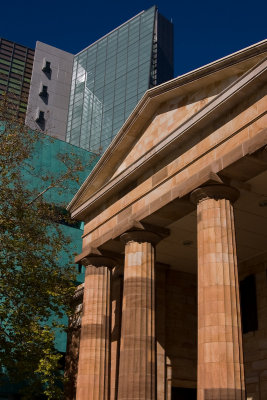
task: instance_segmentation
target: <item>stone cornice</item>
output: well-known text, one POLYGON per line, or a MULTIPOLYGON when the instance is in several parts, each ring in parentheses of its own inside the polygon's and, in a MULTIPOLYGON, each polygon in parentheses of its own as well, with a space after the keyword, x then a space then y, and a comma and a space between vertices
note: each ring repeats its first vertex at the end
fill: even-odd
MULTIPOLYGON (((204 107, 186 121, 177 129, 150 150, 134 163, 127 168, 114 178, 108 182, 91 196, 87 201, 75 209, 75 204, 78 200, 79 196, 79 191, 68 207, 72 212, 73 217, 78 218, 89 207, 96 207, 99 201, 103 201, 113 193, 123 181, 128 181, 131 175, 141 173, 142 169, 146 167, 147 163, 157 159, 157 156, 166 154, 171 150, 172 146, 177 146, 183 140, 184 136, 188 137, 189 133, 195 133, 197 129, 203 128, 207 124, 220 113, 225 112, 231 107, 238 102, 248 94, 251 89, 255 90, 256 83, 261 84, 266 79, 267 61, 263 60, 255 67, 249 71, 227 88, 204 107)), ((95 176, 89 176, 86 185, 93 184, 95 176)), ((85 190, 85 186, 80 189, 80 191, 85 190)))
MULTIPOLYGON (((71 211, 79 201, 88 186, 96 190, 101 185, 94 183, 98 178, 99 175, 103 176, 103 172, 106 168, 107 161, 111 170, 115 165, 110 166, 113 153, 119 151, 121 156, 124 154, 120 151, 125 148, 124 140, 127 133, 126 147, 131 145, 139 130, 139 124, 148 120, 159 105, 161 103, 167 100, 165 97, 175 96, 177 90, 184 90, 187 86, 191 87, 194 84, 199 84, 205 78, 233 66, 238 65, 243 62, 247 62, 260 56, 267 52, 267 39, 229 55, 206 65, 148 90, 144 95, 126 121, 91 173, 80 188, 67 208, 71 211)), ((254 60, 254 65, 257 63, 254 60)))
MULTIPOLYGON (((119 226, 115 231, 112 238, 115 239, 119 238, 125 243, 131 240, 134 240, 138 242, 149 242, 155 245, 161 240, 167 237, 170 233, 169 229, 162 227, 153 225, 146 223, 141 223, 140 221, 132 220, 126 225, 119 226)), ((86 266, 91 264, 95 266, 106 266, 110 268, 123 266, 124 262, 124 255, 105 250, 99 250, 99 248, 88 245, 80 254, 75 257, 75 263, 81 264, 86 266)))

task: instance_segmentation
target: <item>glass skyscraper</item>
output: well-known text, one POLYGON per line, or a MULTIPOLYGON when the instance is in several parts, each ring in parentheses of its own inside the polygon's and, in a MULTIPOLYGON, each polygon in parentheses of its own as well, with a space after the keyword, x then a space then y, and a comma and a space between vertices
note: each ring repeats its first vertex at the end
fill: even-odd
POLYGON ((66 140, 72 144, 94 152, 103 152, 114 137, 147 89, 158 84, 173 78, 173 28, 172 23, 159 14, 155 6, 142 12, 77 54, 74 59, 66 140))

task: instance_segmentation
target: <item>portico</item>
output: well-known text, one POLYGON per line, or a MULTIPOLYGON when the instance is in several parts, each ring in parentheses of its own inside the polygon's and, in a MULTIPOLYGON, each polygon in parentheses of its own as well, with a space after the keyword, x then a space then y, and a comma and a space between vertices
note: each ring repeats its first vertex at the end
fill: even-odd
MULTIPOLYGON (((86 266, 77 381, 76 399, 163 400, 196 398, 196 391, 198 400, 244 400, 250 392, 253 400, 267 394, 267 357, 255 343, 254 337, 242 335, 239 289, 239 280, 254 274, 259 281, 266 271, 267 209, 267 134, 266 122, 267 42, 262 42, 154 88, 147 92, 72 201, 69 206, 72 216, 85 221, 82 252, 75 261, 86 266), (252 347, 256 358, 250 355, 252 347)), ((261 302, 258 331, 254 333, 263 348, 267 347, 266 297, 260 295, 263 289, 258 284, 256 290, 261 302)))

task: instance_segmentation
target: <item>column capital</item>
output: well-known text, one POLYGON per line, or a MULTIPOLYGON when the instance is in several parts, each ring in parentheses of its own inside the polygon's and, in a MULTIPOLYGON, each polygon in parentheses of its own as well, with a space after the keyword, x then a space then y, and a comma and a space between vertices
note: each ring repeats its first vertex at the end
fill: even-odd
POLYGON ((140 229, 133 229, 128 231, 124 233, 120 236, 120 240, 125 244, 132 241, 136 242, 141 243, 147 242, 152 244, 154 246, 160 241, 169 235, 169 230, 165 228, 142 223, 141 225, 140 223, 140 229))
POLYGON ((233 203, 239 198, 239 190, 231 186, 223 184, 212 184, 210 185, 202 186, 196 189, 191 192, 190 199, 192 203, 197 204, 202 201, 208 199, 212 199, 217 200, 222 199, 226 199, 233 203))
POLYGON ((118 265, 118 260, 115 258, 108 255, 107 255, 96 248, 91 248, 87 255, 80 260, 79 262, 86 267, 87 266, 92 265, 96 267, 106 267, 111 268, 111 269, 117 265, 118 265))
POLYGON ((72 300, 73 303, 76 304, 82 303, 84 294, 84 283, 78 286, 77 287, 74 293, 72 300))

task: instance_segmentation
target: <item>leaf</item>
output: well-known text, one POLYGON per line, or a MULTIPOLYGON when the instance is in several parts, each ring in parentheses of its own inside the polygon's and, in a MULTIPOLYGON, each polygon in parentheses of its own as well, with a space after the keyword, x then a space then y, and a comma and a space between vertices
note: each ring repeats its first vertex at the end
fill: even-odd
MULTIPOLYGON (((11 383, 20 382, 28 382, 21 388, 23 399, 31 399, 43 393, 49 399, 60 399, 62 395, 63 374, 58 365, 61 356, 55 351, 54 344, 55 330, 64 328, 62 317, 72 313, 71 301, 75 288, 76 272, 70 247, 70 241, 61 225, 54 221, 70 221, 64 210, 56 204, 48 202, 46 195, 57 187, 61 188, 58 195, 64 195, 65 187, 70 188, 70 182, 79 182, 78 172, 83 168, 81 161, 74 154, 62 154, 58 157, 65 167, 62 174, 55 171, 41 175, 37 164, 32 162, 34 151, 44 139, 44 135, 30 130, 14 116, 0 123, 0 182, 1 186, 0 197, 0 269, 1 277, 0 288, 1 292, 0 313, 1 324, 0 329, 0 355, 1 367, 11 383), (38 178, 40 186, 34 184, 38 178)), ((0 100, 0 122, 7 118, 11 100, 4 96, 0 100)))

